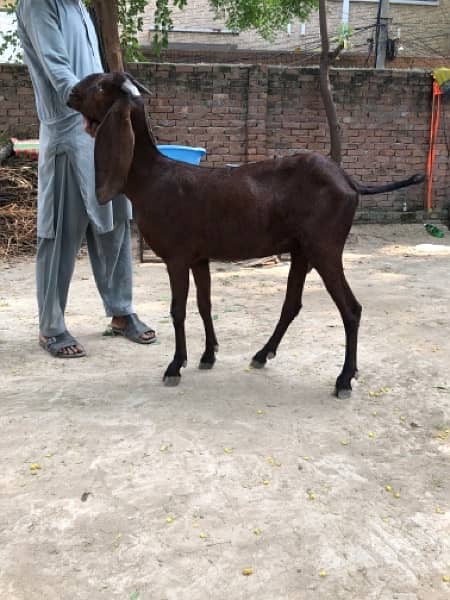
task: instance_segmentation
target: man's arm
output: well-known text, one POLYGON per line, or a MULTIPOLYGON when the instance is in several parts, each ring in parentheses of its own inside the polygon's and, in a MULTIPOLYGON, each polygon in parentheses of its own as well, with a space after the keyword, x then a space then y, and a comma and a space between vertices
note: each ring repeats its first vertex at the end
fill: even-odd
POLYGON ((17 16, 26 33, 47 76, 61 100, 65 104, 72 88, 78 81, 71 66, 64 39, 59 26, 59 17, 55 3, 51 0, 21 0, 17 10, 17 16))

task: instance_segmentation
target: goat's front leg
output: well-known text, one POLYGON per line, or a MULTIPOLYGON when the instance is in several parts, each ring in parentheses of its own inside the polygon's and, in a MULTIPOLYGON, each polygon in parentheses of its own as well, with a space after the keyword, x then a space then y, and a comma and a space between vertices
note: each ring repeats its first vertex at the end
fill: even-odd
POLYGON ((199 369, 211 369, 215 362, 215 354, 218 350, 218 344, 213 325, 211 314, 211 280, 208 260, 202 260, 191 266, 197 290, 197 301, 199 312, 203 321, 205 332, 205 350, 200 360, 199 369))
POLYGON ((164 375, 163 380, 166 386, 176 386, 180 382, 181 376, 180 371, 181 367, 185 367, 187 363, 187 355, 185 331, 186 306, 189 286, 189 268, 187 264, 176 261, 170 261, 167 265, 172 295, 171 308, 171 314, 173 322, 175 334, 175 353, 172 361, 167 368, 164 375))

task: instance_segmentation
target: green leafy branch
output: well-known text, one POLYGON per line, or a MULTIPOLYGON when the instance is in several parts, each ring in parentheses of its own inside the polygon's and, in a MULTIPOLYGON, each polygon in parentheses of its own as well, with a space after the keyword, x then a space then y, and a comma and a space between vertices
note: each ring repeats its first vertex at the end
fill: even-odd
MULTIPOLYGON (((125 61, 128 62, 143 60, 144 56, 141 52, 137 36, 138 32, 143 30, 143 15, 145 8, 148 4, 147 0, 118 0, 118 5, 120 28, 120 39, 125 61)), ((20 61, 21 53, 21 46, 19 37, 16 30, 9 30, 1 34, 2 39, 0 46, 0 54, 8 52, 7 59, 11 60, 15 57, 20 61)), ((5 7, 5 12, 10 15, 14 16, 18 0, 11 0, 5 7)), ((182 7, 186 4, 187 0, 177 0, 174 5, 182 7)), ((84 0, 85 5, 89 7, 93 2, 90 0, 84 0)))
MULTIPOLYGON (((21 59, 20 41, 16 30, 10 30, 1 33, 0 56, 9 51, 9 53, 7 56, 7 60, 11 61, 14 59, 18 61, 21 59)), ((5 12, 10 15, 14 15, 16 7, 18 0, 11 0, 11 2, 7 3, 5 7, 5 12)))
MULTIPOLYGON (((154 21, 155 33, 153 37, 152 44, 154 52, 159 55, 162 49, 168 46, 168 38, 169 32, 173 29, 172 10, 170 6, 170 0, 156 0, 156 7, 154 15, 154 21)), ((185 8, 188 0, 172 0, 173 7, 181 9, 185 8)))
POLYGON ((118 0, 118 8, 120 27, 120 42, 123 50, 125 62, 132 62, 145 60, 144 56, 141 52, 137 34, 143 30, 143 13, 147 4, 147 0, 118 0))
POLYGON ((217 17, 225 19, 227 27, 234 31, 255 30, 266 40, 273 39, 275 32, 285 28, 293 18, 297 18, 301 21, 306 21, 313 9, 317 8, 317 0, 221 0, 209 0, 214 9, 217 17))

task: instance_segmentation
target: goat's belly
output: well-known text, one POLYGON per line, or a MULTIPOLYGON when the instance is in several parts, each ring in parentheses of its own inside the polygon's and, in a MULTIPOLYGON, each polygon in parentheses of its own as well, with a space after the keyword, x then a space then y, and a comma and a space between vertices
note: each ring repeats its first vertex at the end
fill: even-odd
POLYGON ((293 248, 293 244, 292 240, 280 240, 276 241, 244 239, 230 240, 226 243, 218 244, 217 242, 211 241, 207 248, 203 248, 200 253, 213 260, 220 260, 224 261, 233 260, 242 260, 254 258, 261 258, 277 254, 288 252, 293 248))
POLYGON ((259 258, 288 252, 294 247, 295 243, 292 236, 288 237, 268 228, 245 226, 229 228, 225 226, 220 227, 214 226, 210 228, 199 227, 177 228, 178 223, 165 223, 162 227, 160 220, 156 228, 157 219, 147 219, 140 228, 147 243, 154 252, 165 260, 178 256, 182 256, 191 263, 201 259, 208 259, 224 261, 242 260, 254 258, 259 258))

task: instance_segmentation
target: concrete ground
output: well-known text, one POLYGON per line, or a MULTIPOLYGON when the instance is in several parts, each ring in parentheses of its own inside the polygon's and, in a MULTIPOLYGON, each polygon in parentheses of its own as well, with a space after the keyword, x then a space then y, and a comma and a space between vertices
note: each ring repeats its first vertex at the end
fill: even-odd
POLYGON ((338 313, 315 272, 308 276, 302 313, 289 329, 276 357, 263 371, 249 370, 249 361, 271 332, 279 316, 289 263, 260 268, 213 264, 213 312, 221 350, 212 372, 196 369, 203 345, 202 327, 191 288, 187 324, 189 363, 177 388, 165 388, 160 380, 173 351, 172 325, 168 317, 169 287, 163 264, 135 264, 135 302, 140 316, 151 321, 158 330, 159 344, 148 347, 101 335, 107 325, 85 256, 78 261, 67 310, 67 325, 88 351, 86 359, 56 360, 38 348, 33 259, 0 265, 0 599, 9 600, 442 600, 450 597, 450 234, 440 241, 428 235, 421 226, 354 226, 344 257, 348 279, 363 308, 359 356, 360 376, 350 400, 336 400, 331 393, 344 358, 343 329, 338 313))

